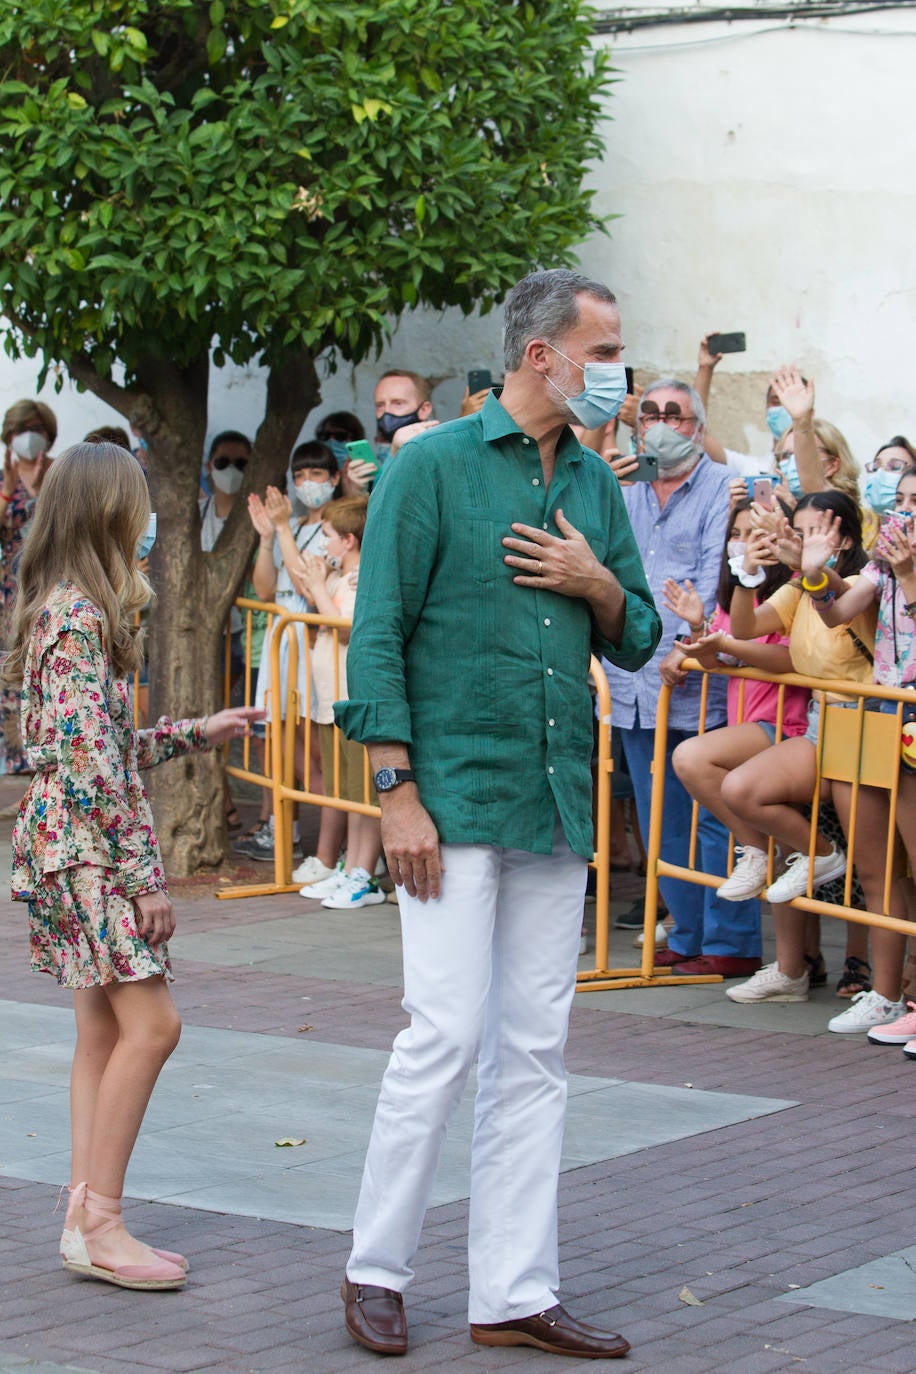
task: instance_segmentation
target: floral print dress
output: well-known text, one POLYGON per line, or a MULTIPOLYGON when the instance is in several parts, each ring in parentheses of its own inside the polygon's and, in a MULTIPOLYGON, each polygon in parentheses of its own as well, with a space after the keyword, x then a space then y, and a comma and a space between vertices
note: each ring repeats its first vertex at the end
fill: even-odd
POLYGON ((150 807, 138 770, 207 746, 205 720, 159 721, 151 730, 135 731, 129 682, 116 677, 103 647, 101 612, 71 584, 60 584, 36 619, 26 661, 21 700, 21 726, 29 763, 37 770, 20 808, 13 835, 12 897, 29 904, 31 968, 54 974, 64 987, 78 989, 172 973, 166 944, 151 947, 138 932, 133 896, 167 888, 150 807))

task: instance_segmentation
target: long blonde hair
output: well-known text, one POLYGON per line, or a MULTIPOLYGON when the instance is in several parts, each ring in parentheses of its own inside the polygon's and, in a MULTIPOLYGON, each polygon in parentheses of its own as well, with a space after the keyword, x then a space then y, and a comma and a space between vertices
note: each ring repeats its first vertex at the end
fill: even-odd
POLYGON ((69 581, 101 612, 104 645, 117 677, 127 676, 142 665, 142 631, 134 624, 137 614, 153 596, 148 581, 136 568, 137 546, 149 523, 150 506, 145 477, 132 454, 111 443, 80 443, 69 448, 53 462, 42 485, 18 569, 18 586, 10 651, 2 673, 11 684, 22 683, 28 647, 36 619, 56 586, 69 581))
MULTIPOLYGON (((833 423, 816 417, 812 425, 818 442, 828 456, 838 459, 838 466, 831 478, 824 477, 825 487, 840 491, 860 505, 862 499, 859 484, 860 469, 842 432, 833 423)), ((794 425, 782 437, 780 444, 780 455, 784 438, 794 431, 794 425)))

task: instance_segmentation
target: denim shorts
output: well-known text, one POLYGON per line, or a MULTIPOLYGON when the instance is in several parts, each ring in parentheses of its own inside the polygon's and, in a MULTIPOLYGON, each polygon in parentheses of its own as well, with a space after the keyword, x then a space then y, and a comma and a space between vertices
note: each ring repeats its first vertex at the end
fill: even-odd
POLYGON ((771 745, 776 743, 776 727, 774 723, 758 720, 752 723, 765 732, 771 745))

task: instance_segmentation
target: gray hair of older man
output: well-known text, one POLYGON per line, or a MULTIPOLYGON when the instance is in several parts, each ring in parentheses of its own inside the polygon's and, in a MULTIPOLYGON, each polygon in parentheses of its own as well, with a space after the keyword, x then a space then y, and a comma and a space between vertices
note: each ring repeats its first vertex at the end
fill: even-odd
POLYGON ((578 295, 587 294, 607 304, 616 305, 616 297, 605 285, 570 270, 559 268, 529 274, 513 287, 506 298, 504 316, 504 359, 506 372, 516 371, 521 365, 527 343, 533 339, 560 340, 579 323, 578 295))
POLYGON ((700 396, 694 388, 688 384, 674 378, 663 378, 652 382, 645 390, 640 399, 638 413, 641 414, 645 401, 651 397, 652 393, 664 389, 677 391, 689 397, 692 410, 699 424, 705 428, 706 416, 705 407, 700 396))

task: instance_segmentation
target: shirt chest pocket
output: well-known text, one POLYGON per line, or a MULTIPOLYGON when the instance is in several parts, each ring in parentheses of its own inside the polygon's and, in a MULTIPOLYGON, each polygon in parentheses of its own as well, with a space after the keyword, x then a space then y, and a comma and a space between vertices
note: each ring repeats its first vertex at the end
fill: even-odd
POLYGON ((503 562, 506 554, 510 552, 502 543, 503 538, 512 533, 510 520, 500 511, 487 508, 470 511, 468 518, 470 545, 471 573, 474 580, 481 583, 489 583, 500 577, 511 577, 514 571, 503 562))

